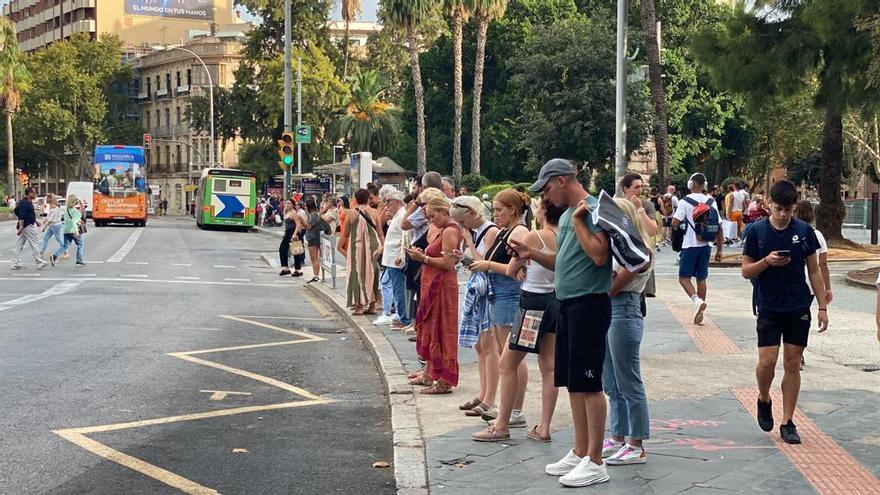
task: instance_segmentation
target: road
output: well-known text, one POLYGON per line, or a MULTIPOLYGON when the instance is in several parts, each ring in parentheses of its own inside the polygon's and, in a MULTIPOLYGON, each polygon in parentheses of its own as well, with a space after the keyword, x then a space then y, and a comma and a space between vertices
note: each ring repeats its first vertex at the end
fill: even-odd
POLYGON ((22 272, 8 269, 15 236, 12 223, 0 224, 0 304, 0 488, 0 494, 239 493, 245 494, 394 493, 393 470, 372 468, 374 461, 392 462, 390 420, 383 388, 372 358, 356 334, 309 295, 301 279, 281 278, 258 257, 277 249, 277 239, 256 233, 197 230, 190 218, 153 218, 145 229, 126 227, 91 228, 85 238, 85 267, 73 267, 72 259, 38 272, 28 259, 22 272))

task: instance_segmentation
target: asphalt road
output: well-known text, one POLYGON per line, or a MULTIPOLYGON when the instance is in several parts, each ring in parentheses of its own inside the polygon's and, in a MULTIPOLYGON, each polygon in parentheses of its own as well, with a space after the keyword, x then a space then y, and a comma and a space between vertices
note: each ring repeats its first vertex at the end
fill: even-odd
POLYGON ((30 258, 21 272, 8 269, 15 237, 11 222, 0 225, 0 299, 0 494, 238 493, 243 494, 394 493, 393 470, 373 468, 374 461, 392 462, 389 412, 372 358, 356 334, 306 293, 301 279, 281 278, 260 260, 259 254, 276 250, 278 240, 256 233, 198 230, 188 218, 153 218, 145 229, 126 227, 91 228, 85 238, 85 267, 73 267, 73 259, 37 272, 30 258))

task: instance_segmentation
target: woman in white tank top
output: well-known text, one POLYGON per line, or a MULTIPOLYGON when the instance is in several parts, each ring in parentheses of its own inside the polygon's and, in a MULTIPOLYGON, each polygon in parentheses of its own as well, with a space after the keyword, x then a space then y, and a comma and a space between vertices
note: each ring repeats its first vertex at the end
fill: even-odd
MULTIPOLYGON (((515 371, 528 353, 537 353, 542 379, 542 400, 541 419, 527 434, 528 438, 541 442, 550 442, 550 425, 559 392, 554 385, 556 303, 553 267, 545 267, 532 260, 528 265, 514 257, 507 267, 507 277, 516 277, 523 281, 520 294, 519 310, 512 329, 508 345, 503 351, 500 364, 502 375, 498 416, 493 426, 471 435, 475 441, 499 441, 509 439, 510 420, 518 389, 518 382, 503 377, 516 377, 515 371)), ((559 219, 565 210, 554 206, 547 201, 542 200, 536 216, 541 228, 527 234, 523 242, 533 249, 556 255, 556 232, 559 219)))

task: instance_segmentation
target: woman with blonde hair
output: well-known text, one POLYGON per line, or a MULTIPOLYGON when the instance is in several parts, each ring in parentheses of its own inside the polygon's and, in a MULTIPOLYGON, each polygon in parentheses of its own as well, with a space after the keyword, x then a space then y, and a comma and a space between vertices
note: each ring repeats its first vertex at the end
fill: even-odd
POLYGON ((449 201, 441 195, 424 194, 434 188, 428 188, 419 198, 424 205, 426 216, 434 232, 429 232, 430 243, 424 251, 419 248, 407 248, 406 252, 416 261, 422 263, 420 282, 420 301, 415 322, 418 355, 426 362, 426 368, 411 379, 410 383, 425 386, 421 393, 427 395, 451 393, 458 382, 459 373, 457 356, 458 338, 458 284, 455 267, 458 262, 454 252, 460 248, 461 238, 459 227, 451 218, 449 201))
POLYGON ((516 383, 513 410, 510 416, 510 427, 525 427, 526 423, 522 409, 528 377, 528 371, 524 360, 512 369, 500 368, 501 353, 505 347, 519 309, 521 282, 515 275, 508 275, 508 266, 512 260, 509 250, 509 241, 523 242, 529 230, 523 223, 524 216, 530 205, 530 197, 511 188, 500 191, 493 199, 493 208, 496 224, 502 229, 496 236, 484 259, 475 261, 469 267, 471 271, 486 272, 489 280, 489 316, 490 328, 485 337, 481 339, 486 354, 487 364, 486 397, 485 404, 491 408, 480 415, 485 420, 490 421, 498 417, 498 408, 494 405, 499 379, 506 379, 516 383))
POLYGON ((64 238, 62 246, 58 248, 50 258, 50 263, 54 266, 59 257, 69 249, 71 243, 75 243, 77 247, 76 260, 75 265, 79 267, 86 265, 83 260, 84 250, 84 245, 80 228, 80 224, 82 220, 82 214, 76 207, 79 200, 76 195, 72 194, 67 196, 65 208, 62 213, 63 229, 63 234, 64 238))
MULTIPOLYGON (((614 262, 612 286, 609 292, 611 299, 611 322, 606 338, 606 353, 603 370, 603 388, 609 400, 609 427, 611 436, 603 442, 603 456, 609 466, 646 463, 646 455, 642 442, 649 437, 649 417, 647 399, 640 371, 640 346, 644 331, 644 323, 641 305, 641 295, 653 271, 653 255, 650 265, 638 273, 632 273, 614 262)), ((640 214, 630 200, 616 197, 615 201, 640 234, 643 241, 653 253, 653 239, 649 234, 640 214)))
MULTIPOLYGON (((468 416, 478 416, 489 410, 487 381, 490 373, 487 367, 487 355, 483 343, 489 328, 488 276, 483 272, 472 272, 466 286, 467 293, 463 307, 459 331, 459 347, 473 347, 477 354, 479 381, 478 395, 473 399, 459 406, 468 416)), ((462 235, 465 241, 464 252, 460 253, 463 264, 468 265, 475 261, 483 260, 488 247, 492 245, 500 229, 492 222, 486 219, 483 203, 474 196, 462 196, 454 199, 451 211, 452 217, 462 228, 462 235)))
MULTIPOLYGON (((58 204, 57 200, 54 194, 48 193, 46 197, 46 220, 43 225, 44 234, 41 251, 45 258, 50 238, 55 238, 59 246, 63 246, 63 240, 62 231, 63 227, 62 222, 62 211, 58 204)), ((50 263, 54 263, 54 257, 48 256, 50 263)))

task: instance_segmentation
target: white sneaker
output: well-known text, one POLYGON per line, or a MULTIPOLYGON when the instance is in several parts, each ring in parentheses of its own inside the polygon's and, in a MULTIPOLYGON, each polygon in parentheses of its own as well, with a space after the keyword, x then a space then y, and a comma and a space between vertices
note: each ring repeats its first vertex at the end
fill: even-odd
MULTIPOLYGON (((527 423, 526 418, 524 412, 520 411, 521 412, 512 412, 508 424, 508 428, 523 428, 527 427, 527 423)), ((497 419, 493 419, 488 421, 490 426, 494 426, 497 419)), ((495 412, 497 418, 497 409, 495 412)))
POLYGON ((612 456, 606 459, 606 464, 614 466, 619 465, 642 464, 646 463, 646 453, 643 448, 634 447, 626 444, 616 453, 612 456))
POLYGON ((602 457, 603 459, 612 456, 625 446, 625 442, 618 442, 611 438, 606 438, 603 443, 602 457))
POLYGON ((562 485, 569 487, 582 487, 600 483, 607 482, 610 478, 607 472, 605 464, 597 465, 592 462, 589 457, 585 457, 576 467, 567 474, 558 479, 562 485))
POLYGON ((391 315, 384 315, 384 314, 380 316, 380 317, 373 321, 373 324, 377 326, 385 326, 390 325, 393 323, 393 319, 391 315))
POLYGON ((545 465, 545 471, 548 475, 557 476, 562 476, 566 475, 581 464, 582 458, 578 456, 571 449, 568 454, 564 458, 557 462, 545 465))
POLYGON ((704 313, 707 307, 707 303, 699 298, 694 302, 695 310, 693 321, 696 325, 702 324, 704 313))

